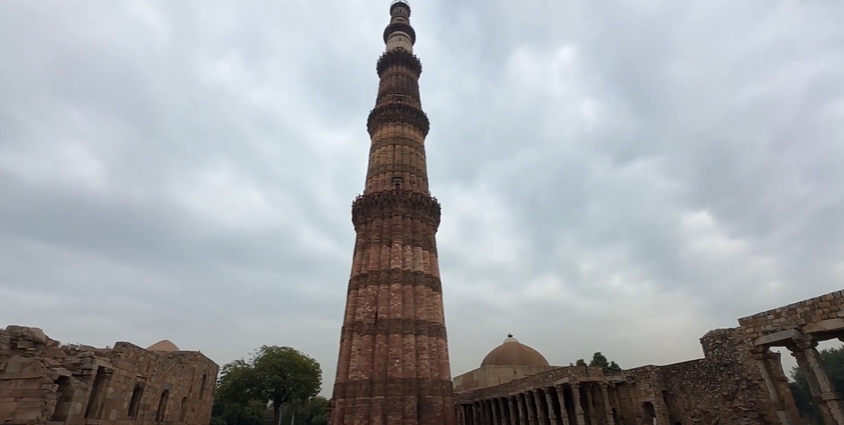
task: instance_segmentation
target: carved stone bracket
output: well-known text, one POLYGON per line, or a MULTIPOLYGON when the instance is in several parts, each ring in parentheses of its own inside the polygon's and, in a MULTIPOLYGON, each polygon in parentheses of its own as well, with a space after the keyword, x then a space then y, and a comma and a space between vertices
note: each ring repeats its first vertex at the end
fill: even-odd
POLYGON ((403 66, 414 72, 418 78, 422 72, 422 64, 418 57, 412 53, 404 49, 393 49, 382 54, 377 61, 376 69, 379 77, 389 68, 393 66, 403 66))
POLYGON ((427 136, 430 129, 430 123, 425 112, 415 107, 406 104, 396 103, 392 103, 374 108, 370 113, 367 122, 367 129, 371 137, 380 126, 389 123, 405 123, 416 127, 423 135, 423 137, 427 136))
POLYGON ((418 219, 431 225, 436 229, 440 223, 441 215, 441 207, 436 198, 419 193, 403 190, 390 190, 359 196, 354 202, 352 208, 352 221, 356 228, 363 225, 368 221, 375 218, 389 219, 396 215, 418 219))

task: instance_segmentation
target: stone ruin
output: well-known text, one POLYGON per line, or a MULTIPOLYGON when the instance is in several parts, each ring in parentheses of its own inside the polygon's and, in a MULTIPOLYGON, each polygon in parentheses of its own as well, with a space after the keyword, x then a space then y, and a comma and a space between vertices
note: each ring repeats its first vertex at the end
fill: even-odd
POLYGON ((739 319, 739 327, 709 331, 700 339, 704 358, 663 366, 647 366, 616 372, 607 372, 600 368, 580 366, 559 367, 525 366, 485 366, 455 378, 455 413, 459 425, 797 425, 806 423, 799 414, 782 367, 779 353, 771 352, 770 347, 787 347, 808 380, 814 402, 821 409, 826 425, 844 425, 844 406, 829 381, 816 348, 819 341, 844 338, 844 290, 739 319))
POLYGON ((46 336, 41 329, 18 326, 9 326, 0 331, 0 424, 7 425, 29 424, 108 425, 178 424, 206 425, 210 422, 213 397, 219 366, 201 353, 192 351, 180 351, 166 340, 147 350, 127 342, 117 342, 113 348, 105 349, 76 345, 64 345, 46 336))

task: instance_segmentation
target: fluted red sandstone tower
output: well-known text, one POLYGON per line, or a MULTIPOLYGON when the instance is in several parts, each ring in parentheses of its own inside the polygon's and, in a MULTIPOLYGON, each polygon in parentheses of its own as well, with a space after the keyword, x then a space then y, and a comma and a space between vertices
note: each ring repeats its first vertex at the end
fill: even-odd
POLYGON ((331 425, 454 425, 453 394, 448 353, 441 283, 438 266, 435 237, 440 221, 440 204, 429 193, 424 142, 429 129, 429 121, 421 108, 418 81, 422 69, 420 61, 413 53, 416 34, 409 21, 410 7, 405 1, 394 1, 390 8, 391 21, 384 31, 386 50, 376 63, 380 82, 375 108, 369 114, 367 128, 371 138, 369 162, 364 193, 355 200, 352 207, 352 220, 357 234, 340 343, 340 350, 332 404, 331 425))

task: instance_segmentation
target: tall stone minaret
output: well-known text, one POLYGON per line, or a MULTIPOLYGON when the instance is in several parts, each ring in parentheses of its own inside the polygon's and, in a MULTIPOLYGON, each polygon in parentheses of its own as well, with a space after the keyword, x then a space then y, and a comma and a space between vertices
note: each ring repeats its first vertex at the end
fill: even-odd
POLYGON ((330 425, 454 425, 453 395, 444 314, 442 288, 439 271, 435 237, 440 221, 440 204, 429 192, 424 142, 429 130, 429 121, 421 106, 418 81, 422 69, 420 61, 413 53, 416 34, 409 21, 411 10, 405 1, 395 0, 390 7, 391 19, 384 32, 385 51, 376 64, 380 82, 375 107, 368 116, 367 128, 371 139, 369 162, 364 192, 352 204, 352 220, 357 234, 340 343, 339 357, 332 401, 330 425))

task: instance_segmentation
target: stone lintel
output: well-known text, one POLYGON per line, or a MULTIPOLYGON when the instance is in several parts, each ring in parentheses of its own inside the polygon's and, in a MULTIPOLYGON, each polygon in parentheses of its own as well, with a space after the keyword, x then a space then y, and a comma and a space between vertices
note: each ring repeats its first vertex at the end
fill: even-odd
POLYGON ((570 379, 567 377, 565 377, 555 382, 554 381, 553 386, 568 384, 570 383, 570 379))
POLYGON ((818 322, 806 324, 803 328, 803 332, 807 334, 817 333, 822 332, 826 332, 839 331, 844 330, 844 318, 832 318, 834 319, 829 319, 818 322))
POLYGON ((759 337, 754 342, 754 346, 767 346, 779 344, 785 345, 786 343, 790 343, 794 340, 801 339, 804 335, 796 329, 790 329, 759 337))

